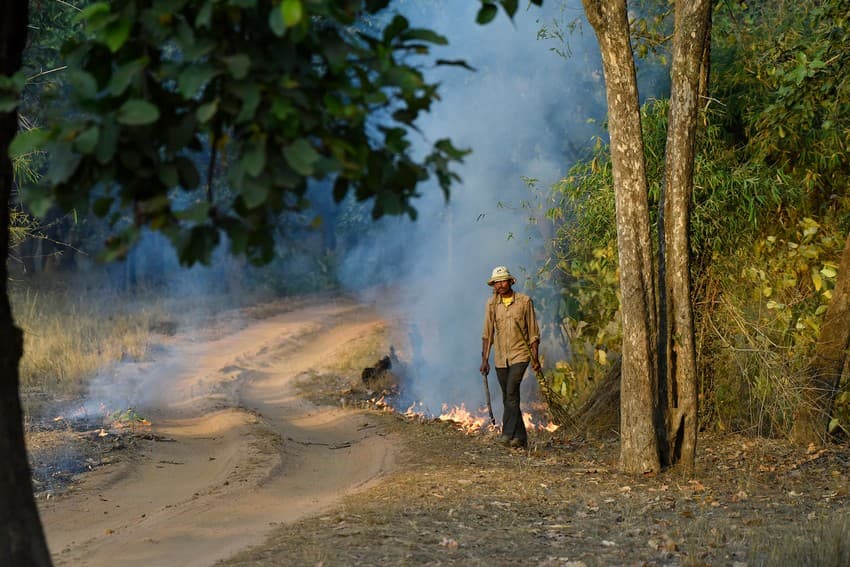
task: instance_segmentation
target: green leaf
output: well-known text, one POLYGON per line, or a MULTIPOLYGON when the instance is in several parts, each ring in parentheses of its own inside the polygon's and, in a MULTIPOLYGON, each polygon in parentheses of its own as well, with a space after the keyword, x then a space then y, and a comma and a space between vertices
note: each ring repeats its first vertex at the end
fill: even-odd
POLYGON ((194 203, 185 209, 180 211, 176 211, 175 215, 180 219, 198 223, 204 222, 209 216, 211 205, 208 201, 203 200, 194 203))
POLYGON ((146 67, 150 61, 149 57, 143 57, 127 63, 118 67, 112 75, 106 89, 113 95, 117 96, 123 93, 136 75, 146 67))
POLYGON ((124 18, 120 18, 105 27, 99 35, 100 39, 105 43, 112 53, 117 52, 126 42, 132 28, 132 22, 124 18))
POLYGON ((390 192, 382 192, 378 198, 380 205, 381 214, 397 215, 402 213, 404 210, 404 204, 397 194, 390 192))
POLYGON ((297 140, 283 150, 284 156, 287 162, 294 171, 302 176, 307 177, 314 173, 314 165, 320 156, 308 141, 302 138, 297 140))
POLYGON ((0 92, 0 113, 12 112, 19 104, 19 98, 17 93, 4 92, 0 92))
POLYGON ((383 37, 384 42, 388 42, 398 36, 409 27, 409 23, 407 19, 400 15, 396 15, 390 23, 384 30, 383 37))
POLYGON ((145 125, 156 122, 160 116, 160 112, 157 106, 147 101, 140 99, 130 99, 123 104, 118 110, 116 119, 118 123, 132 126, 145 125))
POLYGON ((498 13, 498 7, 494 4, 487 3, 483 4, 478 13, 476 19, 476 23, 483 25, 487 24, 493 20, 498 13))
POLYGON ((81 70, 74 70, 69 73, 68 78, 73 96, 78 100, 91 100, 97 97, 98 86, 94 77, 90 74, 81 70))
POLYGON ((518 0, 501 0, 501 4, 507 13, 509 17, 513 18, 517 10, 518 6, 518 0))
POLYGON ((257 83, 251 82, 245 82, 232 86, 231 91, 237 96, 242 99, 243 103, 239 113, 235 119, 235 123, 240 123, 253 120, 255 114, 261 98, 261 93, 257 83))
POLYGON ((97 126, 92 126, 81 133, 74 141, 74 149, 85 155, 91 154, 96 148, 99 138, 99 130, 97 126))
POLYGON ((833 433, 840 425, 840 420, 834 417, 830 419, 828 426, 828 431, 829 433, 833 433))
POLYGON ((100 164, 105 165, 112 161, 115 151, 119 134, 119 128, 115 121, 109 120, 105 120, 101 125, 99 139, 95 153, 95 157, 100 164))
POLYGON ((77 14, 73 19, 73 23, 78 23, 85 20, 88 20, 95 16, 109 14, 110 12, 110 6, 108 2, 98 2, 90 5, 79 12, 77 14))
POLYGON ((180 74, 178 78, 178 90, 184 98, 189 99, 195 97, 199 90, 221 72, 209 64, 203 64, 199 65, 193 64, 186 67, 180 74))
POLYGON ((54 148, 51 146, 51 158, 47 173, 45 175, 47 182, 52 185, 59 185, 67 181, 75 172, 81 160, 81 156, 77 152, 72 152, 70 148, 66 146, 58 146, 54 148))
POLYGON ((268 184, 263 182, 258 182, 250 179, 246 179, 240 191, 240 195, 241 195, 245 205, 249 209, 254 209, 264 204, 268 198, 269 190, 268 184))
POLYGON ((303 8, 301 0, 283 0, 281 3, 280 9, 283 21, 287 28, 292 27, 300 23, 303 17, 303 8))
POLYGON ((198 12, 195 21, 195 27, 199 29, 202 28, 210 28, 212 20, 212 12, 214 0, 207 0, 198 12))
POLYGON ((244 54, 236 54, 236 55, 221 57, 221 59, 227 67, 230 74, 237 80, 244 78, 247 74, 251 64, 251 58, 244 54))
POLYGON ((53 204, 52 194, 49 188, 45 185, 28 186, 26 191, 22 196, 22 200, 33 215, 40 218, 44 218, 53 204))
POLYGON ((446 37, 428 29, 423 29, 415 28, 404 31, 401 35, 401 39, 406 41, 413 40, 423 41, 437 45, 448 45, 448 41, 446 37))
POLYGON ((245 172, 249 175, 255 177, 261 173, 266 163, 266 150, 265 148, 266 136, 261 134, 253 137, 246 143, 245 150, 242 160, 242 164, 245 172))
POLYGON ((837 270, 830 266, 825 266, 819 271, 823 276, 829 279, 837 278, 836 277, 838 273, 837 270))
POLYGON ((47 130, 34 128, 29 130, 19 131, 15 137, 9 145, 8 154, 10 158, 15 159, 41 149, 51 134, 47 130))
POLYGON ((278 37, 282 37, 286 32, 286 28, 281 11, 278 7, 273 7, 270 11, 268 21, 271 31, 278 37))
POLYGON ((208 103, 202 105, 197 109, 196 114, 197 119, 201 123, 205 123, 209 121, 216 113, 218 109, 219 101, 218 97, 212 101, 208 103))

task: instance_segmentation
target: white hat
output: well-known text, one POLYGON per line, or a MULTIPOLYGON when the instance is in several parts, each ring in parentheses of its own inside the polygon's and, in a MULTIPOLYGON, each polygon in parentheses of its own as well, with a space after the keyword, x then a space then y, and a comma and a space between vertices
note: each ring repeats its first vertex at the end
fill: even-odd
POLYGON ((507 267, 503 266, 498 266, 493 269, 490 278, 487 283, 487 285, 492 286, 497 282, 501 281, 510 280, 514 283, 516 282, 515 278, 511 275, 507 267))

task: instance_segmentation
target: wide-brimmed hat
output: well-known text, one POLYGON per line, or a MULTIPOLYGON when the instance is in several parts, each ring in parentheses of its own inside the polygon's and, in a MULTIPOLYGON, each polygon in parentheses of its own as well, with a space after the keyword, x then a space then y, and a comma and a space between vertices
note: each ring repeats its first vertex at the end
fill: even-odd
POLYGON ((489 279, 486 285, 493 286, 497 282, 502 281, 511 280, 512 284, 516 282, 515 278, 511 275, 507 267, 503 266, 498 266, 493 269, 490 279, 489 279))

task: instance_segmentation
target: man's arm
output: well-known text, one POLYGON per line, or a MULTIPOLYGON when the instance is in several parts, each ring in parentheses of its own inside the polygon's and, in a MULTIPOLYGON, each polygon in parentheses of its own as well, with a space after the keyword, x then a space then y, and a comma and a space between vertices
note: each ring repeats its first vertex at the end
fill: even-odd
POLYGON ((488 301, 485 307, 485 315, 482 336, 482 346, 480 372, 486 377, 489 373, 490 368, 489 361, 489 355, 494 333, 494 325, 491 317, 492 313, 490 306, 490 301, 488 301))
POLYGON ((538 351, 539 347, 539 339, 531 343, 530 344, 530 348, 532 357, 531 364, 532 368, 535 373, 539 372, 541 369, 541 364, 540 364, 538 351))
POLYGON ((491 344, 490 339, 486 338, 482 338, 482 359, 480 369, 481 374, 485 376, 489 374, 490 367, 489 362, 489 355, 491 344))

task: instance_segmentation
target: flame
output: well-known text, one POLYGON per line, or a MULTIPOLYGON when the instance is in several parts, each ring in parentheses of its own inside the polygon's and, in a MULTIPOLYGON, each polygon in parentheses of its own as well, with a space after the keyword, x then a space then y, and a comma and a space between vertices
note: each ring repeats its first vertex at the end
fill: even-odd
MULTIPOLYGON (((470 435, 485 432, 494 432, 499 431, 499 426, 492 423, 485 407, 470 411, 463 403, 451 407, 447 404, 443 404, 439 415, 435 419, 433 413, 421 402, 413 402, 403 411, 394 407, 391 399, 382 396, 378 398, 373 398, 368 401, 373 407, 384 411, 397 412, 410 420, 427 421, 434 419, 444 422, 451 422, 464 432, 470 435)), ((560 427, 550 421, 546 423, 542 420, 537 423, 530 412, 522 412, 525 425, 528 430, 537 430, 551 432, 555 431, 560 427)))
POLYGON ((545 424, 541 420, 539 423, 535 423, 534 417, 528 412, 523 412, 523 419, 525 426, 527 430, 538 430, 552 432, 556 431, 560 427, 558 425, 551 421, 545 424))
POLYGON ((438 418, 440 421, 448 421, 456 423, 465 433, 475 433, 485 428, 489 420, 486 416, 472 414, 463 404, 449 408, 447 404, 443 404, 441 413, 438 418))

